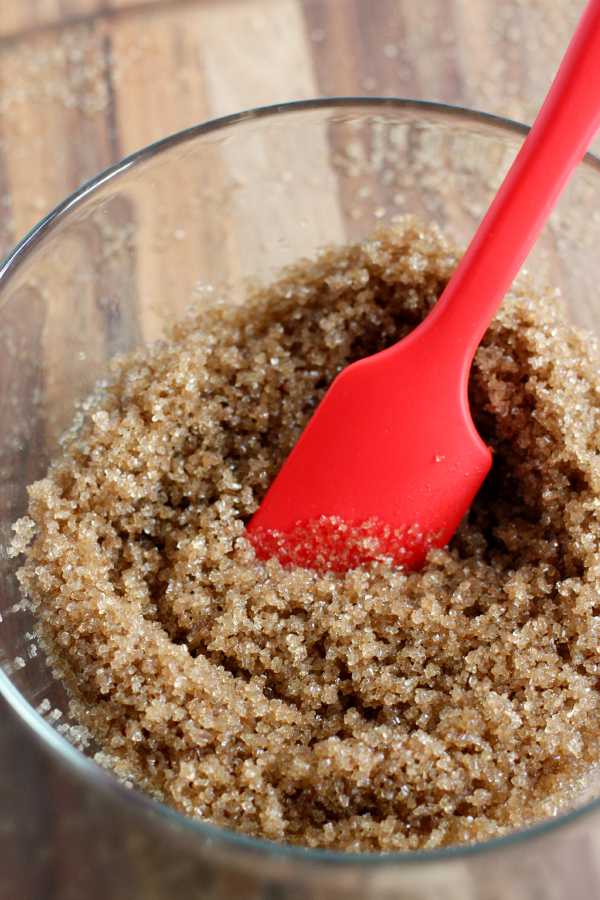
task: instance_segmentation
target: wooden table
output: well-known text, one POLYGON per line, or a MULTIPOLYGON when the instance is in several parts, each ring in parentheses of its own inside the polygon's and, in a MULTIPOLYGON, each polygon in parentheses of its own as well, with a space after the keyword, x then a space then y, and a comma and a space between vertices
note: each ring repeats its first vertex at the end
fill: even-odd
MULTIPOLYGON (((9 251, 43 215, 77 187, 120 158, 164 136, 207 119, 253 107, 320 96, 401 96, 458 104, 530 122, 545 93, 584 3, 580 0, 27 0, 0 0, 0 256, 9 251)), ((0 900, 82 900, 165 897, 151 886, 119 889, 101 865, 84 866, 87 849, 77 825, 81 811, 65 777, 45 752, 34 744, 12 712, 0 702, 0 900)), ((574 871, 573 896, 583 900, 595 898, 594 888, 574 871)))

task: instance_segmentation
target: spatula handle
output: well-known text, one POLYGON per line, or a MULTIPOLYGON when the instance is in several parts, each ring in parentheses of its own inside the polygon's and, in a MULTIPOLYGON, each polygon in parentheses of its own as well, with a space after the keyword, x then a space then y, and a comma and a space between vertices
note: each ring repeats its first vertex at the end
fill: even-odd
POLYGON ((587 4, 547 97, 524 143, 457 269, 437 305, 422 325, 426 331, 435 330, 443 343, 445 353, 452 352, 466 379, 475 350, 501 302, 552 211, 568 181, 600 128, 600 0, 588 0, 587 4))

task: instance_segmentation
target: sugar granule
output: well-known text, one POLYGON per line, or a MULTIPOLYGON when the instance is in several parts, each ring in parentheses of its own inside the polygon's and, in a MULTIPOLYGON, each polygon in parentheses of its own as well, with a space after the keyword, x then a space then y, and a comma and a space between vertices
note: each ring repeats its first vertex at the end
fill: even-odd
POLYGON ((591 776, 600 753, 599 663, 600 621, 600 385, 598 348, 591 336, 571 326, 554 292, 537 293, 523 284, 508 295, 476 354, 469 387, 474 420, 495 458, 491 473, 447 550, 433 551, 421 572, 406 574, 384 561, 344 573, 323 573, 257 560, 243 529, 337 371, 352 361, 385 348, 407 334, 434 305, 457 262, 457 250, 436 231, 407 220, 390 230, 380 230, 361 245, 332 250, 286 271, 274 285, 253 291, 242 308, 208 301, 172 330, 169 342, 147 346, 119 360, 44 479, 30 487, 29 518, 17 525, 17 550, 36 532, 20 572, 23 591, 37 607, 42 642, 70 691, 76 715, 103 747, 97 758, 123 778, 187 814, 250 835, 318 847, 363 851, 420 849, 482 840, 555 814, 591 776))

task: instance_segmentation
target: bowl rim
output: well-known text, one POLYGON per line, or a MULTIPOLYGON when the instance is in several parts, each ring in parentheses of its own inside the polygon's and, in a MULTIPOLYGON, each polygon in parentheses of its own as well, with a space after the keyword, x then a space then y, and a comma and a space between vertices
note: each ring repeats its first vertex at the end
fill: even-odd
MULTIPOLYGON (((238 833, 192 818, 141 792, 127 787, 112 774, 60 735, 25 698, 0 665, 0 693, 39 742, 64 765, 75 770, 83 778, 126 803, 133 804, 141 814, 149 814, 226 850, 301 864, 367 869, 384 864, 401 868, 455 861, 501 851, 506 848, 532 842, 551 832, 562 831, 572 824, 600 810, 600 797, 579 808, 487 841, 450 846, 432 850, 352 853, 280 843, 238 833)), ((0 265, 0 293, 4 291, 19 266, 54 227, 92 194, 124 173, 169 150, 204 135, 252 120, 271 119, 296 113, 333 110, 371 114, 397 111, 422 113, 429 117, 466 122, 509 133, 524 139, 529 130, 528 126, 500 116, 447 104, 399 98, 357 97, 349 96, 306 100, 261 107, 213 119, 183 130, 146 146, 107 168, 81 186, 40 220, 13 249, 0 265)), ((582 163, 600 172, 600 159, 588 151, 582 163)), ((7 300, 0 296, 0 313, 7 300)))

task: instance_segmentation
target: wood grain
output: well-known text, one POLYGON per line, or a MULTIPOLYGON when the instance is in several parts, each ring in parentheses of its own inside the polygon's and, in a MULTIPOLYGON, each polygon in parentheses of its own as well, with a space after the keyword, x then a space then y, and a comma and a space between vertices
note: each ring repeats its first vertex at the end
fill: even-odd
POLYGON ((27 4, 8 0, 0 5, 0 38, 8 38, 45 27, 63 24, 116 10, 134 8, 154 2, 161 3, 165 0, 31 0, 27 4))
POLYGON ((13 237, 18 240, 49 210, 75 189, 115 161, 117 154, 112 128, 112 102, 108 47, 103 26, 99 24, 57 32, 49 29, 0 50, 0 124, 3 140, 1 157, 7 192, 5 203, 11 208, 13 237))
POLYGON ((0 189, 4 172, 5 189, 0 199, 0 238, 6 248, 74 188, 117 159, 149 143, 208 118, 258 106, 323 95, 399 96, 453 103, 531 121, 547 89, 584 0, 532 0, 527 5, 499 0, 256 0, 148 0, 137 5, 116 0, 73 0, 19 5, 15 0, 0 3, 0 16, 35 14, 30 29, 0 47, 0 189), (76 11, 87 11, 77 23, 72 21, 76 11))

